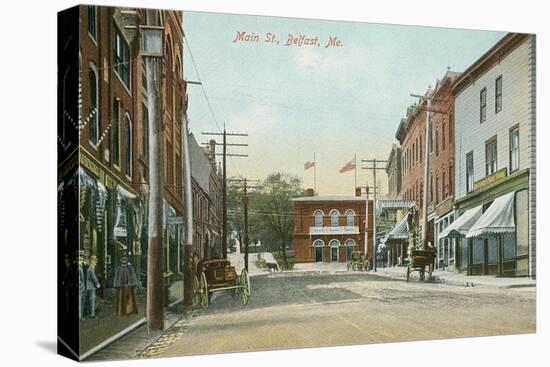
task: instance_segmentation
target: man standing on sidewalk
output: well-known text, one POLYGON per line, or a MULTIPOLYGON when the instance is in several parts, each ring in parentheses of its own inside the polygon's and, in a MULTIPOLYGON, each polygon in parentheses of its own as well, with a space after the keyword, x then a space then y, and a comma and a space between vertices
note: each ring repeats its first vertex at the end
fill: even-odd
POLYGON ((87 269, 86 284, 86 296, 87 302, 89 309, 89 315, 90 319, 95 319, 96 299, 96 290, 100 288, 100 284, 98 280, 95 272, 95 268, 97 263, 97 257, 92 255, 89 260, 89 265, 87 269))

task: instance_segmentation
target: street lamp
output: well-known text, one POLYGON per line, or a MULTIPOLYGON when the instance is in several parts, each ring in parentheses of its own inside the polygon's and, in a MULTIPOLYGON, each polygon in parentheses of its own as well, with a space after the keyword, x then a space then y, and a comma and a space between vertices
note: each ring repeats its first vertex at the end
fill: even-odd
POLYGON ((162 131, 160 97, 160 67, 163 54, 163 27, 147 25, 139 25, 141 39, 140 50, 146 66, 147 100, 148 112, 148 132, 143 132, 149 135, 149 189, 148 237, 147 280, 147 322, 150 330, 162 330, 164 326, 164 320, 163 309, 164 305, 162 253, 163 249, 163 190, 164 184, 162 170, 162 131))

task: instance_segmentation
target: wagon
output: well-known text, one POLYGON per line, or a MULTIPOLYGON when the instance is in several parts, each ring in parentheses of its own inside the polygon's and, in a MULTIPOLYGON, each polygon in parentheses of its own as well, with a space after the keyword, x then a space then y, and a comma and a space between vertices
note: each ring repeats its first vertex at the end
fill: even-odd
POLYGON ((347 263, 347 267, 348 271, 351 270, 355 271, 360 270, 368 270, 369 264, 368 266, 368 261, 367 261, 362 253, 357 251, 355 251, 351 253, 351 257, 348 261, 347 263))
POLYGON ((428 280, 431 279, 433 268, 433 263, 435 256, 435 250, 412 250, 410 258, 407 267, 407 283, 410 278, 410 274, 414 271, 419 271, 420 278, 423 282, 425 280, 425 276, 426 270, 428 273, 428 280))
POLYGON ((193 305, 199 305, 203 308, 207 308, 210 301, 210 295, 216 291, 231 290, 235 298, 240 298, 245 306, 248 302, 250 294, 250 284, 248 272, 244 268, 238 276, 235 268, 227 259, 214 259, 212 260, 202 260, 198 261, 193 281, 193 305))

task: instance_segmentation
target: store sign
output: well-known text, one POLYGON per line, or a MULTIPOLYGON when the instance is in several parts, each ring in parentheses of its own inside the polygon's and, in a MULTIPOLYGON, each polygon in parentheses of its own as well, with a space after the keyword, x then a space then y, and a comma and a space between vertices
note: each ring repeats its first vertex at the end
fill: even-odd
POLYGON ((170 216, 172 217, 167 217, 167 224, 170 225, 182 225, 184 224, 183 217, 179 216, 170 216))
POLYGON ((448 197, 446 200, 439 204, 436 208, 436 214, 439 218, 440 217, 452 210, 453 204, 453 202, 452 197, 448 197))
POLYGON ((484 177, 484 178, 474 182, 474 190, 476 190, 482 188, 491 184, 507 176, 507 168, 503 168, 503 169, 497 171, 491 175, 484 177))
POLYGON ((359 226, 336 226, 334 227, 310 227, 309 234, 312 235, 325 235, 346 234, 359 234, 359 226))
POLYGON ((86 154, 82 153, 80 156, 80 165, 84 167, 99 179, 100 182, 107 188, 112 190, 117 187, 117 180, 108 173, 99 165, 90 158, 86 154))

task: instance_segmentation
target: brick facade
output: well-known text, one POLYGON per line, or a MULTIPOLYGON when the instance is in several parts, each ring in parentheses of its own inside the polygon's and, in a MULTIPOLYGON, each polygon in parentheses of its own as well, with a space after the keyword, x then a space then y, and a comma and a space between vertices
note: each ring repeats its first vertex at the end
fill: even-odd
MULTIPOLYGON (((321 197, 313 196, 294 199, 293 204, 295 212, 294 244, 295 262, 315 262, 319 260, 325 262, 337 261, 342 262, 347 262, 346 241, 351 240, 355 243, 353 251, 365 252, 365 234, 366 200, 360 197, 321 197), (315 212, 322 212, 322 227, 315 224, 315 212), (316 257, 315 244, 322 244, 322 256, 316 257), (336 258, 332 257, 331 243, 340 245, 334 254, 336 258), (337 222, 332 223, 331 212, 338 211, 337 222), (322 234, 324 230, 333 232, 329 234, 322 234), (349 227, 357 227, 353 230, 349 227), (335 227, 339 229, 330 230, 335 227), (349 218, 346 213, 350 214, 349 218)), ((372 258, 373 231, 371 226, 373 217, 373 203, 369 200, 369 211, 368 222, 369 226, 368 235, 367 258, 372 258)))

